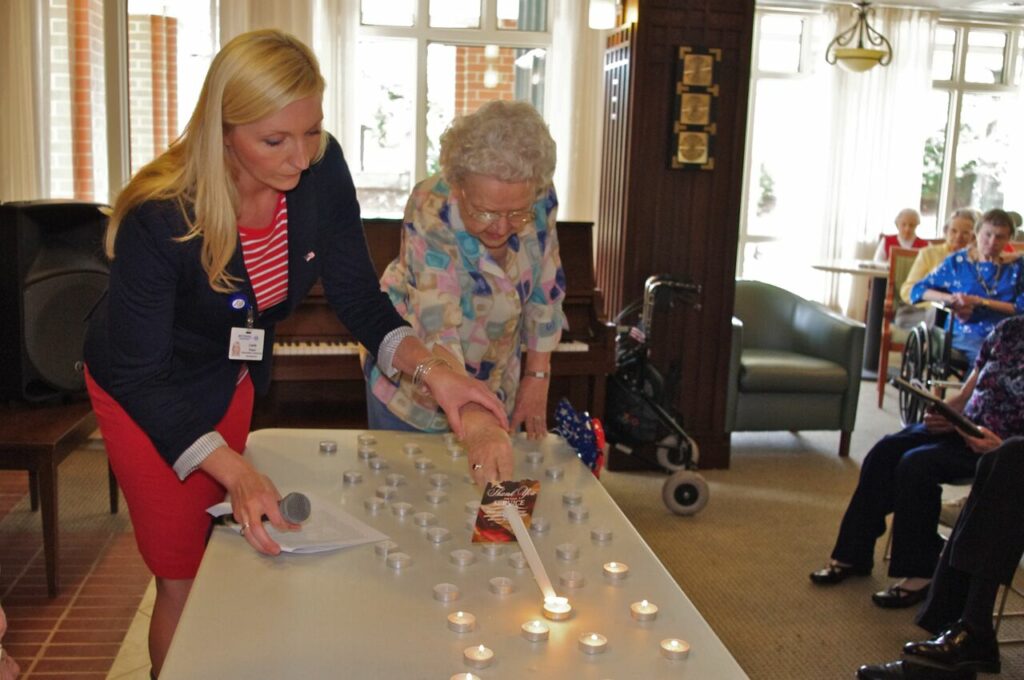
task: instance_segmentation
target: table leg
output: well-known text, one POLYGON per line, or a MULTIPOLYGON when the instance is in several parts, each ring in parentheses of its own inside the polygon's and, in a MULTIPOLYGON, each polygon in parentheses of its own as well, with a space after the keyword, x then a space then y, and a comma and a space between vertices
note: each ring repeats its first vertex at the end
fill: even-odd
POLYGON ((41 454, 39 469, 39 485, 41 513, 44 541, 44 553, 46 566, 47 584, 48 593, 51 598, 57 596, 59 589, 58 560, 59 545, 58 526, 58 505, 57 498, 58 490, 56 457, 53 450, 49 450, 45 454, 41 454))
POLYGON ((110 508, 110 514, 117 514, 119 506, 119 489, 115 474, 108 461, 108 484, 110 508))
POLYGON ((870 284, 869 299, 866 322, 863 362, 863 372, 862 377, 872 379, 877 378, 881 330, 885 302, 887 279, 873 277, 870 284))
POLYGON ((31 469, 28 473, 30 501, 30 510, 34 512, 39 509, 39 480, 37 472, 31 469))

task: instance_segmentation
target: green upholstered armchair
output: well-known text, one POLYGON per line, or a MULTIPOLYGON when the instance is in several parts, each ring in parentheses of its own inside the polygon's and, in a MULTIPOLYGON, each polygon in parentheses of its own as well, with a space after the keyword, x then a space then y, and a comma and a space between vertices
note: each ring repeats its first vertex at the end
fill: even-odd
POLYGON ((736 287, 726 417, 726 431, 841 430, 839 456, 848 456, 850 437, 855 424, 861 378, 865 329, 863 324, 835 313, 821 305, 804 299, 786 290, 759 281, 737 280, 736 287))

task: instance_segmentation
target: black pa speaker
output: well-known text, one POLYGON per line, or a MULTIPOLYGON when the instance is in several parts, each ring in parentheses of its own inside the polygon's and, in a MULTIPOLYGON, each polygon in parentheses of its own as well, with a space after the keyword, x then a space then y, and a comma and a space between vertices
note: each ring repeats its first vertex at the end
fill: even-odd
POLYGON ((100 204, 59 200, 0 203, 0 395, 7 399, 41 401, 82 392, 84 388, 83 347, 88 315, 106 291, 109 269, 101 247, 107 220, 100 204))

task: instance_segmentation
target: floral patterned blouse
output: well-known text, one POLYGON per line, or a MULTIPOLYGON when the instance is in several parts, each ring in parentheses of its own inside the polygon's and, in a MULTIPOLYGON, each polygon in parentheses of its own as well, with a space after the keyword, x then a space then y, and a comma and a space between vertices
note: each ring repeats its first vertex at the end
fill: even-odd
MULTIPOLYGON (((1005 302, 1013 303, 1018 314, 1024 312, 1024 258, 1007 263, 973 262, 968 257, 968 248, 952 253, 933 271, 912 287, 910 302, 915 304, 921 301, 926 290, 934 289, 949 293, 963 293, 1005 302)), ((965 322, 955 318, 953 328, 953 346, 964 352, 973 360, 986 337, 999 322, 1006 319, 1006 315, 985 307, 976 307, 971 317, 965 322)))
MULTIPOLYGON (((557 201, 553 189, 533 205, 536 218, 510 237, 504 265, 495 260, 479 240, 467 232, 459 212, 458 197, 450 195, 448 184, 437 175, 415 185, 405 210, 401 252, 382 275, 381 286, 397 309, 429 348, 439 343, 462 361, 469 375, 485 382, 512 414, 520 378, 522 348, 542 352, 555 351, 567 322, 561 308, 566 286, 555 232, 557 201)), ((398 383, 390 381, 374 364, 368 375, 373 394, 397 417, 422 431, 448 430, 448 421, 433 399, 414 388, 410 376, 402 374, 398 383)))
POLYGON ((979 373, 976 385, 964 410, 964 415, 977 424, 985 426, 1004 439, 1013 436, 1024 435, 1024 317, 1016 316, 1006 319, 997 325, 994 331, 983 343, 976 364, 979 373))

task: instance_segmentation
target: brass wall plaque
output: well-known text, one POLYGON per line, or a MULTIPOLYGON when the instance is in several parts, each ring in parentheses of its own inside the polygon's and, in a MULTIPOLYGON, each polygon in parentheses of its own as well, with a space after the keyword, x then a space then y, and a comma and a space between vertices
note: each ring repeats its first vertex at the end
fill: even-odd
POLYGON ((675 86, 675 117, 672 130, 673 136, 671 166, 678 169, 698 169, 709 170, 714 168, 714 139, 716 132, 716 107, 719 90, 716 80, 718 64, 721 60, 722 49, 687 46, 679 46, 677 56, 677 76, 675 86))

